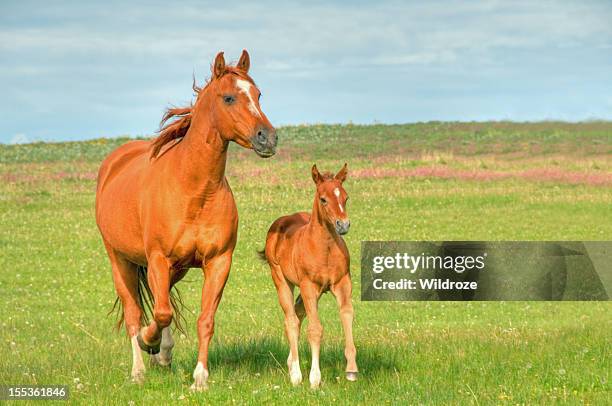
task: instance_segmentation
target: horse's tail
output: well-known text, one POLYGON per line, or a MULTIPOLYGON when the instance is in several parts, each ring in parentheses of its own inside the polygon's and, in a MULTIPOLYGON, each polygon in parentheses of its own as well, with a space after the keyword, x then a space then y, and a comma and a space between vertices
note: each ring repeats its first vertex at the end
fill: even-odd
POLYGON ((268 262, 265 252, 265 248, 261 250, 256 250, 257 253, 261 261, 266 262, 268 262))
MULTIPOLYGON (((153 317, 154 297, 148 283, 147 270, 147 266, 137 266, 138 278, 138 288, 137 290, 138 304, 142 311, 140 320, 141 326, 148 325, 153 317)), ((184 327, 185 319, 182 311, 185 306, 180 293, 176 286, 173 286, 170 292, 170 301, 174 315, 173 319, 175 327, 185 335, 186 331, 184 327)), ((109 315, 115 311, 117 315, 116 329, 119 330, 124 322, 124 316, 123 307, 119 297, 117 297, 109 315)))

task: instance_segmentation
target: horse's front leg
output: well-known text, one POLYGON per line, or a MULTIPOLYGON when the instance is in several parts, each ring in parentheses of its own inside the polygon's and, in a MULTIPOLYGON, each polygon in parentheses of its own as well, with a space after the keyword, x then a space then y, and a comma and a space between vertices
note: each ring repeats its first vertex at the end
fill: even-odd
MULTIPOLYGON (((150 362, 152 366, 170 367, 172 361, 172 353, 175 343, 173 338, 170 325, 162 329, 161 336, 160 353, 151 355, 150 362)), ((173 273, 172 276, 171 285, 170 289, 185 276, 189 269, 190 268, 183 268, 173 273)), ((173 309, 173 311, 178 311, 178 309, 173 309)), ((175 314, 173 315, 176 317, 179 315, 175 314)))
POLYGON ((271 264, 272 276, 277 291, 280 304, 285 316, 285 330, 290 349, 287 361, 291 383, 296 386, 302 382, 302 376, 299 361, 298 345, 299 343, 299 319, 294 310, 293 296, 293 286, 287 282, 280 266, 271 264))
POLYGON ((353 308, 351 299, 352 291, 352 285, 350 276, 348 273, 331 289, 337 301, 339 307, 340 317, 344 332, 345 338, 345 355, 347 363, 346 370, 346 379, 350 381, 356 381, 358 376, 358 370, 356 360, 356 350, 353 339, 352 327, 353 319, 353 308))
POLYGON ((214 319, 230 270, 232 258, 232 251, 230 250, 222 255, 214 258, 205 263, 204 268, 205 279, 202 291, 202 299, 201 314, 198 320, 198 335, 199 341, 198 362, 193 374, 194 382, 191 387, 192 390, 199 391, 207 389, 207 382, 209 374, 207 365, 208 357, 209 344, 214 332, 214 319))
POLYGON ((138 342, 142 349, 151 354, 159 354, 162 335, 162 330, 166 328, 171 324, 173 316, 173 310, 170 301, 170 291, 172 275, 170 261, 160 253, 153 253, 148 259, 148 269, 147 274, 148 283, 153 295, 154 300, 153 315, 153 321, 147 326, 142 328, 138 336, 138 342))
POLYGON ((321 339, 323 334, 323 328, 318 315, 318 302, 321 292, 320 287, 314 283, 309 281, 303 281, 300 286, 300 290, 306 314, 309 320, 307 331, 308 339, 311 349, 311 368, 309 376, 310 385, 312 389, 318 388, 321 383, 321 374, 319 364, 321 339))

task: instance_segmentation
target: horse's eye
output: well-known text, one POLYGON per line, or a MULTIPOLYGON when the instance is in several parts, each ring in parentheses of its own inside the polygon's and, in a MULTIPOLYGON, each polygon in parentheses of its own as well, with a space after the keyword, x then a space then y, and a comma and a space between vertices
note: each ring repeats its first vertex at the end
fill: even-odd
POLYGON ((258 102, 261 98, 262 94, 260 93, 258 97, 258 102))
POLYGON ((225 104, 230 105, 234 103, 235 101, 235 97, 230 95, 226 95, 222 97, 224 98, 223 99, 225 104))
POLYGON ((327 200, 325 198, 321 197, 320 200, 320 201, 323 205, 327 204, 327 200))

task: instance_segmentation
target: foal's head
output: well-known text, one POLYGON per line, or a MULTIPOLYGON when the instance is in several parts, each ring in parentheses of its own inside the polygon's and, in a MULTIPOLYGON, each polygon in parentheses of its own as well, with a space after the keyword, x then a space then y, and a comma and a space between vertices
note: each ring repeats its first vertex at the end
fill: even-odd
POLYGON ((337 233, 341 235, 348 233, 350 224, 346 207, 346 203, 348 200, 348 195, 343 187, 343 183, 347 176, 347 163, 341 169, 335 176, 331 173, 320 174, 315 164, 312 168, 312 177, 316 185, 316 189, 315 204, 324 221, 333 226, 337 233))
POLYGON ((276 131, 262 111, 259 102, 261 93, 248 73, 250 66, 250 59, 248 51, 244 50, 236 66, 227 66, 222 52, 218 53, 212 66, 212 79, 205 90, 207 93, 206 108, 210 109, 217 129, 224 139, 234 141, 244 147, 252 149, 261 157, 269 157, 275 154, 275 149, 277 142, 276 131))

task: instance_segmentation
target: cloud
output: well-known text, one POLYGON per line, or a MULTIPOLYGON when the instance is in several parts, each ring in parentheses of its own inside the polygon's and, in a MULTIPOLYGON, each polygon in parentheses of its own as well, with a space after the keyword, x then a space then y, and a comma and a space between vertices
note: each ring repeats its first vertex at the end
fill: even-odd
POLYGON ((373 117, 391 122, 435 118, 507 117, 521 119, 545 111, 578 118, 583 111, 602 111, 582 103, 589 99, 592 106, 603 106, 603 93, 610 93, 609 69, 612 59, 606 51, 612 47, 612 3, 589 1, 552 1, 404 2, 398 1, 354 2, 349 6, 343 2, 257 2, 207 3, 186 1, 170 6, 165 2, 35 2, 25 0, 3 4, 0 16, 0 78, 4 86, 0 109, 14 119, 0 124, 0 134, 28 133, 31 137, 95 136, 129 132, 148 133, 154 130, 165 105, 189 101, 192 70, 200 81, 208 75, 211 61, 218 50, 225 50, 227 59, 236 61, 243 47, 251 51, 253 78, 264 87, 266 113, 279 122, 346 121, 364 122, 373 117), (559 87, 575 87, 581 99, 559 97, 559 87), (385 104, 369 102, 373 100, 385 100, 385 104))
POLYGON ((152 57, 184 58, 208 65, 218 47, 229 47, 237 56, 243 44, 257 50, 261 61, 275 60, 292 69, 309 68, 320 61, 345 65, 369 63, 412 64, 434 64, 448 61, 449 56, 470 53, 472 57, 485 57, 488 50, 500 48, 526 48, 594 44, 607 47, 612 41, 612 8, 593 3, 551 2, 515 2, 510 4, 494 2, 475 2, 465 3, 431 2, 424 5, 396 2, 383 2, 372 5, 365 4, 348 7, 342 3, 293 4, 284 2, 270 3, 243 3, 233 7, 214 6, 188 2, 182 7, 169 7, 165 4, 121 7, 121 12, 112 11, 114 7, 98 6, 62 7, 54 3, 53 7, 32 11, 45 17, 46 25, 14 26, 0 30, 0 52, 29 52, 42 51, 52 57, 81 56, 97 59, 112 57, 119 58, 152 57), (70 24, 61 24, 67 18, 70 24))
POLYGON ((31 142, 27 135, 23 133, 17 133, 12 136, 9 142, 9 144, 23 144, 31 142))

